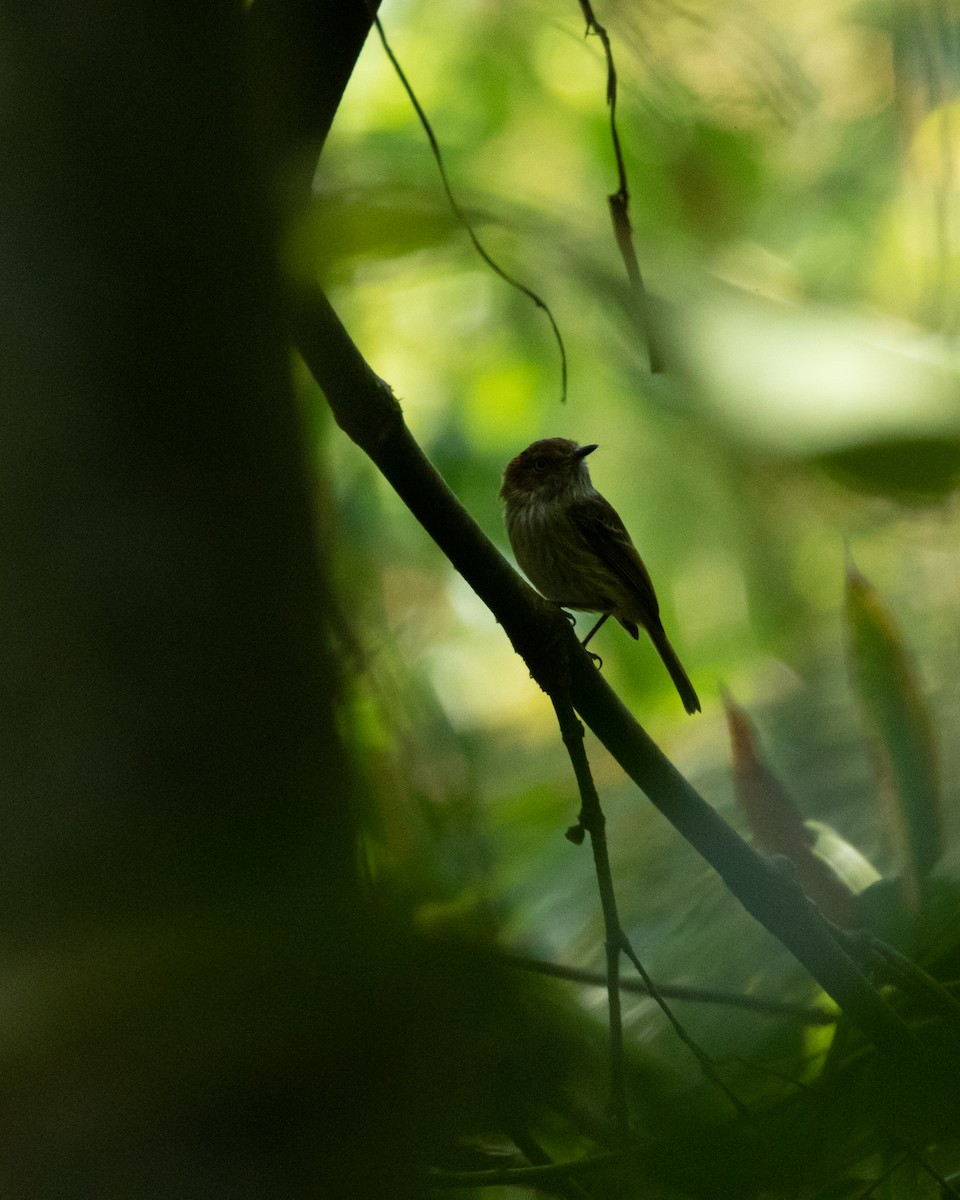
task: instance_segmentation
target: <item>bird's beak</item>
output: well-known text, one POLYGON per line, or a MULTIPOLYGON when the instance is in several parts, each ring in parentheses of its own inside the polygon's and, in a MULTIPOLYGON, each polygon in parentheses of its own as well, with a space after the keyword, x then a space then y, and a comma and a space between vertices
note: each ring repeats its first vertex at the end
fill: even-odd
POLYGON ((598 444, 591 444, 579 447, 574 453, 574 459, 581 460, 598 448, 598 444))

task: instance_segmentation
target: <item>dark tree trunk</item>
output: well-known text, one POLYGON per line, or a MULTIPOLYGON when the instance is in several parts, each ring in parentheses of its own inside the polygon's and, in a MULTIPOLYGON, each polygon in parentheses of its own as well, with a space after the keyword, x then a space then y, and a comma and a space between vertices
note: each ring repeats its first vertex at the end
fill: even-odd
POLYGON ((8 1196, 215 1195, 316 1194, 319 1161, 330 1147, 315 1132, 343 1100, 328 1064, 343 1053, 356 892, 349 810, 352 778, 332 720, 336 679, 324 629, 324 577, 317 553, 307 461, 288 380, 288 351, 275 272, 263 122, 252 115, 241 5, 220 2, 162 7, 106 0, 92 5, 8 5, 0 17, 0 653, 0 1187, 8 1196))

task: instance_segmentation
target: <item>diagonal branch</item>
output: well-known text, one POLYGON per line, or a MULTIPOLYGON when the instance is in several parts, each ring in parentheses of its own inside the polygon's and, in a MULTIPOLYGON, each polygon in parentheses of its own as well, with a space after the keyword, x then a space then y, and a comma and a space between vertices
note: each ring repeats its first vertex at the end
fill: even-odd
POLYGON ((873 1044, 909 1063, 919 1053, 909 1028, 876 991, 833 936, 829 926, 795 886, 752 849, 719 816, 659 750, 594 667, 563 615, 524 583, 457 500, 410 433, 389 387, 370 369, 320 290, 301 290, 291 297, 290 321, 296 346, 326 395, 338 424, 372 459, 434 540, 496 617, 539 685, 552 694, 559 686, 558 665, 563 662, 569 674, 570 694, 576 711, 659 810, 721 876, 744 907, 791 951, 873 1044))
MULTIPOLYGON (((569 674, 570 693, 575 709, 646 795, 721 876, 746 909, 787 947, 873 1043, 908 1065, 916 1062, 917 1047, 908 1028, 873 988, 802 894, 755 853, 715 812, 667 760, 598 673, 562 614, 523 582, 463 508, 407 429, 401 410, 390 389, 369 367, 319 288, 291 294, 289 317, 292 336, 303 358, 326 395, 338 424, 374 461, 416 517, 495 616, 541 686, 557 687, 556 664, 562 651, 569 674)), ((299 74, 296 98, 306 118, 296 134, 322 142, 371 19, 365 0, 309 4, 307 0, 256 0, 251 15, 271 3, 283 14, 308 11, 316 17, 334 11, 354 14, 353 34, 323 61, 330 38, 315 39, 313 68, 331 72, 337 81, 311 110, 304 98, 309 69, 299 74)), ((303 47, 293 37, 286 43, 291 54, 303 47)), ((264 40, 253 30, 253 41, 264 40)))

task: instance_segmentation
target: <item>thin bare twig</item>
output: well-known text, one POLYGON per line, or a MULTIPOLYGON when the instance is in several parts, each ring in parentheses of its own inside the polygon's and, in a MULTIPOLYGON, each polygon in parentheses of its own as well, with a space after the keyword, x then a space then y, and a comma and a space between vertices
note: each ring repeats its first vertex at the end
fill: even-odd
POLYGON ((607 66, 606 100, 610 115, 610 129, 618 176, 618 189, 608 196, 608 200, 616 243, 626 270, 634 304, 634 315, 647 347, 651 373, 661 373, 665 367, 650 318, 648 299, 635 247, 629 215, 630 197, 625 162, 616 119, 617 91, 617 75, 610 38, 606 29, 596 18, 590 0, 579 0, 588 34, 592 33, 598 37, 603 47, 607 66))
POLYGON ((585 830, 590 836, 604 919, 607 962, 607 985, 611 1035, 611 1084, 618 1121, 623 1139, 627 1133, 627 1121, 621 1009, 619 995, 619 957, 624 953, 640 975, 648 993, 664 1014, 678 1037, 692 1052, 705 1076, 722 1091, 740 1115, 748 1115, 748 1110, 724 1081, 707 1053, 697 1044, 674 1014, 635 952, 619 920, 605 831, 605 819, 595 786, 583 743, 583 727, 577 718, 567 692, 559 690, 551 695, 565 745, 571 758, 580 791, 581 805, 578 821, 566 834, 576 845, 582 841, 585 830))
MULTIPOLYGON (((512 1127, 505 1131, 514 1142, 517 1148, 532 1166, 557 1165, 534 1136, 524 1128, 512 1127)), ((591 1194, 576 1178, 569 1176, 559 1180, 554 1184, 557 1194, 567 1197, 571 1200, 591 1200, 591 1194)))
POLYGON ((576 843, 582 841, 584 829, 589 833, 600 894, 605 931, 608 1006, 610 1035, 610 1075, 611 1097, 618 1137, 618 1150, 625 1152, 629 1131, 619 977, 620 955, 623 936, 617 909, 605 833, 605 820, 584 747, 584 730, 576 715, 568 691, 558 691, 551 696, 562 735, 577 781, 581 802, 578 825, 568 832, 568 837, 576 843))
MULTIPOLYGON (((807 1025, 832 1025, 837 1023, 837 1013, 821 1006, 795 1004, 736 992, 662 983, 658 985, 662 995, 673 1000, 741 1008, 768 1015, 788 1017, 807 1025)), ((605 986, 605 976, 598 972, 519 955, 507 953, 500 956, 507 965, 544 975, 588 985, 605 986)), ((650 994, 642 980, 620 979, 621 991, 645 995, 650 994)))
POLYGON ((592 33, 598 37, 604 49, 607 67, 607 78, 606 101, 610 111, 610 122, 611 136, 617 167, 619 187, 616 195, 621 198, 625 207, 629 205, 629 192, 624 158, 616 121, 617 87, 618 87, 617 74, 610 40, 607 30, 596 18, 589 0, 579 0, 588 34, 592 33))
POLYGON ((497 263, 481 243, 468 216, 455 197, 445 166, 441 150, 430 122, 395 54, 387 38, 380 17, 371 11, 372 19, 385 53, 405 91, 427 137, 450 208, 466 232, 476 252, 492 271, 512 287, 527 297, 544 312, 550 324, 559 351, 561 363, 561 403, 565 403, 567 394, 568 369, 565 345, 558 325, 551 309, 539 294, 509 273, 497 263))
POLYGON ((479 1187, 513 1185, 533 1186, 599 1170, 608 1169, 616 1164, 616 1155, 605 1154, 570 1162, 563 1162, 523 1167, 509 1167, 475 1171, 450 1171, 436 1170, 429 1172, 429 1182, 437 1187, 479 1187))
POLYGON ((699 1046, 676 1017, 636 954, 626 936, 622 934, 622 947, 623 951, 639 973, 651 997, 660 1008, 671 1025, 678 1038, 684 1043, 697 1060, 703 1073, 726 1097, 741 1116, 749 1116, 749 1110, 723 1079, 709 1055, 699 1046))
POLYGON ((946 1178, 932 1166, 922 1154, 910 1145, 907 1140, 894 1134, 889 1134, 891 1141, 903 1148, 903 1153, 898 1156, 883 1174, 873 1181, 867 1189, 860 1194, 857 1200, 864 1200, 875 1193, 877 1189, 909 1161, 913 1162, 939 1186, 941 1196, 950 1196, 958 1198, 960 1194, 946 1178))

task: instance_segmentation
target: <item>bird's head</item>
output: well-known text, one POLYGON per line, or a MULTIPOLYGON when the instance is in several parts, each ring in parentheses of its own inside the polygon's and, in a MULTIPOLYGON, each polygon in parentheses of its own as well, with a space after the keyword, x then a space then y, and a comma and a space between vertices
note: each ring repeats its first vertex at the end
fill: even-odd
POLYGON ((550 501, 568 496, 573 499, 592 488, 585 458, 597 448, 596 443, 582 446, 571 440, 557 437, 535 441, 508 464, 505 470, 500 495, 508 505, 550 501))

